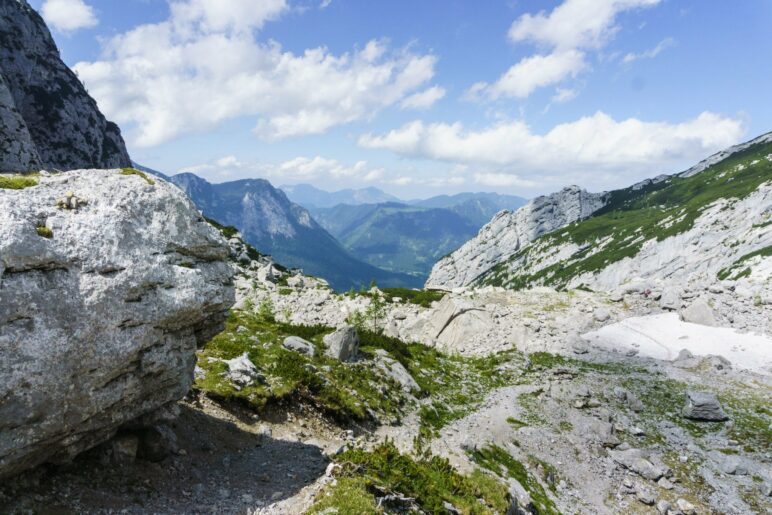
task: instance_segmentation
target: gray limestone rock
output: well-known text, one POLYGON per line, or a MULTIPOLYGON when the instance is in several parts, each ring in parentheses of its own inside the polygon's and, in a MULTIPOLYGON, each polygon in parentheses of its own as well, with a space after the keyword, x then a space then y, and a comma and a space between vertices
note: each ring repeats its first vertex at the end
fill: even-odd
POLYGON ((315 355, 315 348, 313 344, 302 338, 295 336, 290 336, 284 339, 283 346, 284 348, 302 354, 312 357, 315 355))
POLYGON ((0 172, 16 172, 37 171, 42 168, 68 170, 76 169, 130 167, 131 163, 119 129, 114 123, 107 121, 78 78, 62 61, 57 48, 42 18, 29 5, 26 0, 0 2, 0 39, 3 43, 0 47, 0 172))
POLYGON ((325 336, 323 340, 326 348, 324 353, 330 357, 342 361, 349 361, 356 357, 359 347, 359 337, 354 327, 346 326, 335 331, 335 332, 325 336))
POLYGON ((682 415, 686 418, 703 421, 724 421, 728 419, 720 403, 714 394, 705 392, 687 391, 685 404, 682 410, 682 415))
POLYGON ((709 326, 717 326, 718 324, 714 311, 704 298, 699 298, 680 312, 680 317, 683 321, 698 324, 709 326))
POLYGON ((233 274, 227 244, 178 188, 158 179, 153 186, 137 175, 125 176, 118 170, 81 170, 51 176, 41 175, 37 186, 21 190, 0 190, 0 319, 0 476, 10 475, 46 461, 61 462, 112 437, 120 426, 182 398, 193 381, 195 350, 222 329, 227 311, 234 301, 233 274), (71 191, 90 202, 76 210, 57 210, 53 201, 71 191), (53 231, 52 238, 40 237, 35 227, 42 222, 53 231))
POLYGON ((515 253, 523 246, 544 234, 586 217, 605 205, 605 194, 589 193, 576 186, 571 186, 553 194, 536 198, 515 212, 503 211, 496 215, 476 236, 450 255, 442 259, 434 266, 426 283, 426 288, 447 289, 469 285, 483 273, 515 253))

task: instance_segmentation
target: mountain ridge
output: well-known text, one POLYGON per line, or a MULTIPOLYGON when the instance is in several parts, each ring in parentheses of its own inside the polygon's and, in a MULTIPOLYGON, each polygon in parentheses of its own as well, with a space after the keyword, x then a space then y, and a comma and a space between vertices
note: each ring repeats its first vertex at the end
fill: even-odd
MULTIPOLYGON (((772 201, 767 193, 772 178, 772 135, 768 133, 713 155, 684 172, 647 179, 624 189, 595 194, 596 203, 587 205, 584 215, 560 224, 545 232, 532 232, 524 240, 521 236, 538 220, 528 216, 529 204, 517 212, 496 217, 474 238, 457 251, 436 264, 426 287, 452 288, 462 286, 499 285, 516 289, 542 285, 565 287, 585 286, 611 290, 636 279, 677 282, 687 278, 703 281, 714 282, 719 269, 734 267, 735 261, 724 261, 730 256, 741 262, 750 254, 768 252, 772 237, 767 229, 772 211, 772 201), (690 248, 702 248, 705 242, 724 242, 725 250, 721 257, 692 255, 690 248), (732 240, 733 230, 729 227, 716 229, 707 223, 720 224, 722 216, 733 221, 738 237, 732 240), (674 241, 689 241, 688 249, 670 249, 674 241), (691 265, 685 266, 683 256, 690 256, 691 265), (670 256, 671 261, 663 263, 664 256, 670 256), (724 211, 720 216, 716 209, 724 211)), ((756 254, 754 264, 765 258, 756 254)))
POLYGON ((359 260, 349 254, 334 237, 319 225, 305 208, 290 201, 284 192, 274 187, 266 179, 245 179, 223 183, 213 184, 191 173, 182 173, 170 177, 170 181, 185 191, 206 216, 226 225, 234 226, 241 232, 245 240, 263 253, 272 255, 276 260, 286 266, 303 269, 306 273, 325 278, 336 290, 365 287, 374 279, 379 285, 400 287, 420 285, 420 280, 411 276, 382 270, 359 260))

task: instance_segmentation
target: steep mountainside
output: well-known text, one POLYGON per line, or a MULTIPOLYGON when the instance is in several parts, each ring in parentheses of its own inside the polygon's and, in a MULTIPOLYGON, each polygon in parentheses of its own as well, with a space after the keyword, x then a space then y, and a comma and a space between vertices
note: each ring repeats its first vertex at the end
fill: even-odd
POLYGON ((7 0, 0 3, 0 122, 0 172, 19 172, 36 171, 42 168, 67 170, 81 168, 108 168, 127 167, 131 165, 119 128, 113 123, 106 120, 75 74, 62 62, 57 48, 42 18, 23 0, 7 0))
POLYGON ((399 202, 397 198, 373 187, 360 189, 346 189, 333 192, 328 192, 314 187, 308 184, 299 184, 295 185, 284 185, 279 188, 284 192, 291 201, 301 205, 307 209, 318 208, 327 208, 342 204, 354 205, 384 203, 385 202, 399 202))
POLYGON ((384 269, 408 273, 425 278, 433 265, 439 258, 456 248, 475 234, 480 226, 450 209, 426 208, 395 203, 386 203, 355 206, 341 204, 333 208, 312 210, 315 219, 328 230, 357 258, 384 269))
POLYGON ((273 255, 278 261, 288 266, 301 268, 306 272, 326 279, 334 288, 339 290, 368 285, 373 280, 384 286, 420 286, 420 280, 406 275, 387 272, 360 261, 353 257, 326 231, 314 220, 306 209, 290 201, 285 194, 271 185, 267 180, 251 179, 218 184, 212 184, 192 174, 184 173, 173 176, 170 180, 186 192, 206 216, 236 227, 241 231, 245 240, 262 252, 273 255))
POLYGON ((495 265, 512 255, 535 238, 588 216, 606 204, 606 194, 592 194, 573 186, 547 196, 537 197, 515 212, 504 211, 495 216, 487 225, 482 228, 477 236, 463 245, 457 250, 436 263, 426 284, 427 288, 450 288, 469 285, 495 265))
POLYGON ((480 236, 463 247, 465 254, 458 252, 436 266, 429 281, 433 286, 496 285, 519 289, 541 284, 562 287, 586 287, 610 290, 629 283, 644 282, 649 285, 663 283, 685 287, 696 284, 711 284, 719 280, 750 279, 754 286, 764 288, 770 281, 772 245, 772 134, 767 134, 749 142, 715 155, 683 173, 672 176, 660 176, 625 189, 613 191, 603 195, 599 206, 586 215, 554 227, 554 232, 543 232, 529 244, 516 238, 520 225, 501 225, 496 218, 483 231, 492 243, 485 247, 480 236), (461 281, 454 281, 447 275, 454 269, 462 270, 482 263, 461 281))

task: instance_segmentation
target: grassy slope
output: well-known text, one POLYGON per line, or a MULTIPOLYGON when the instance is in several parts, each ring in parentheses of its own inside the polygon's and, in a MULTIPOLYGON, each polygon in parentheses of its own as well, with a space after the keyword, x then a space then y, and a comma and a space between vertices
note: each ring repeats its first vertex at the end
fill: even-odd
POLYGON ((478 282, 487 285, 499 285, 518 290, 536 284, 545 284, 560 287, 566 285, 572 278, 587 272, 595 272, 626 257, 633 257, 638 253, 645 241, 652 239, 659 241, 690 229, 705 207, 720 199, 729 198, 742 199, 757 189, 762 183, 772 180, 772 162, 766 157, 772 153, 772 143, 756 145, 736 154, 696 175, 686 178, 672 177, 662 182, 648 185, 638 190, 628 188, 611 192, 609 204, 590 218, 575 223, 541 237, 505 262, 499 264, 484 275, 478 282), (570 257, 542 269, 537 264, 550 250, 566 243, 576 244, 580 249, 570 257), (605 246, 597 251, 598 242, 604 242, 605 246))

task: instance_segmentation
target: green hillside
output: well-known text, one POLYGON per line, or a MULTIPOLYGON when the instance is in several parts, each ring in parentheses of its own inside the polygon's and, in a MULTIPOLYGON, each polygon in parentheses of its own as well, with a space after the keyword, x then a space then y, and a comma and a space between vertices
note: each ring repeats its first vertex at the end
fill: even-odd
POLYGON ((659 241, 690 229, 705 208, 721 198, 743 199, 757 189, 762 183, 772 180, 772 163, 769 158, 772 153, 772 141, 754 145, 690 177, 672 176, 661 181, 609 192, 609 203, 591 217, 542 236, 504 262, 496 266, 478 280, 478 284, 501 286, 513 289, 520 289, 537 284, 564 286, 573 278, 587 272, 595 272, 626 257, 635 256, 646 241, 653 239, 659 241), (569 257, 543 268, 538 264, 551 254, 550 249, 555 249, 566 243, 573 243, 580 249, 569 257))

